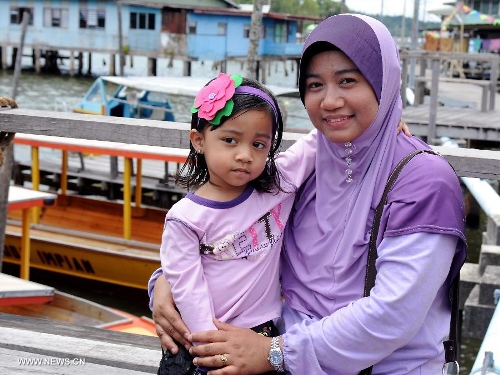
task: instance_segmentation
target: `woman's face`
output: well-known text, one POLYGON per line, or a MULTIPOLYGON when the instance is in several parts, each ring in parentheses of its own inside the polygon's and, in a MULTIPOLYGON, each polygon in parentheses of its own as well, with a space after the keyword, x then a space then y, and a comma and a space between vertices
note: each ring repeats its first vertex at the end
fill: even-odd
POLYGON ((371 86, 352 61, 342 52, 337 50, 322 52, 312 57, 306 70, 304 90, 304 101, 307 112, 314 126, 334 143, 343 143, 353 141, 357 138, 368 128, 375 118, 378 110, 378 103, 374 92, 371 86))

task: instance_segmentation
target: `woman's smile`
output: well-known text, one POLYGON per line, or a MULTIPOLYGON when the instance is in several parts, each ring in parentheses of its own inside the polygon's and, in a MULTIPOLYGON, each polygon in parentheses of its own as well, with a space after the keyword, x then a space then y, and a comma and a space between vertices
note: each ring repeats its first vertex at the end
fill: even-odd
POLYGON ((348 125, 350 119, 354 118, 354 114, 349 116, 327 116, 325 117, 325 121, 329 127, 334 128, 341 128, 348 125))

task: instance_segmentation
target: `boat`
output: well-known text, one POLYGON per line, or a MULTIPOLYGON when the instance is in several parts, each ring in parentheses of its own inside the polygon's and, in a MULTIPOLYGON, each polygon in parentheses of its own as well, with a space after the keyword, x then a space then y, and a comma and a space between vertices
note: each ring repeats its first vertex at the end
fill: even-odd
MULTIPOLYGON (((199 77, 132 76, 127 77, 117 76, 100 76, 93 83, 78 105, 72 111, 78 113, 134 118, 151 119, 165 121, 176 121, 170 96, 173 95, 190 97, 194 98, 199 91, 207 82, 207 78, 199 77)), ((272 85, 265 85, 278 97, 299 97, 297 88, 272 85)))
MULTIPOLYGON (((56 205, 43 207, 36 221, 32 221, 30 231, 30 267, 43 270, 145 290, 150 276, 160 265, 159 249, 166 210, 152 207, 131 207, 129 237, 124 231, 123 203, 75 195, 66 195, 58 194, 56 205)), ((3 261, 15 265, 21 265, 22 229, 22 212, 15 210, 8 212, 3 261)))
POLYGON ((45 319, 77 325, 151 336, 156 336, 154 322, 146 317, 138 317, 120 310, 105 306, 70 294, 64 293, 48 286, 2 273, 0 273, 0 313, 10 314, 45 319))

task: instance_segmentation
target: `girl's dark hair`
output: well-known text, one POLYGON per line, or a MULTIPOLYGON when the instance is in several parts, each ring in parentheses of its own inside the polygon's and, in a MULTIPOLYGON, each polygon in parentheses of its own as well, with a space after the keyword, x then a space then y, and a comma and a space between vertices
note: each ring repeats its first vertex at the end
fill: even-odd
MULTIPOLYGON (((283 122, 281 113, 276 98, 267 88, 257 81, 252 79, 244 78, 240 86, 247 86, 255 88, 262 91, 268 95, 273 102, 276 109, 276 115, 270 104, 265 100, 257 96, 245 93, 236 93, 232 98, 234 105, 233 111, 229 117, 223 117, 219 125, 212 125, 207 120, 198 117, 198 113, 192 113, 191 128, 201 132, 207 127, 211 127, 211 131, 215 130, 218 126, 222 126, 227 120, 246 111, 258 109, 266 110, 273 120, 273 128, 272 145, 269 152, 266 166, 261 174, 254 180, 249 183, 259 192, 264 192, 268 193, 281 190, 279 180, 279 174, 274 160, 282 140, 283 128, 283 122)), ((190 152, 187 159, 176 176, 176 183, 184 187, 188 188, 201 186, 208 181, 210 177, 205 158, 203 154, 198 154, 191 143, 190 148, 190 152)))

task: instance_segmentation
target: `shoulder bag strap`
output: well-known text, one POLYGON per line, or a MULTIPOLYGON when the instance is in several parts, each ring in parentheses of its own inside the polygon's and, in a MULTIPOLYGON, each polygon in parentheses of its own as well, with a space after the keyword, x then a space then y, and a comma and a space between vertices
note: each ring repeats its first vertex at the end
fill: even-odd
MULTIPOLYGON (((386 203, 388 195, 403 168, 411 159, 417 155, 425 152, 430 154, 441 155, 433 150, 416 150, 401 160, 391 173, 385 188, 381 199, 376 209, 370 236, 369 248, 365 280, 364 297, 369 296, 371 290, 375 284, 376 274, 377 273, 375 265, 377 257, 377 250, 376 246, 379 228, 383 210, 386 203)), ((458 304, 459 286, 459 275, 457 275, 451 286, 450 293, 451 305, 452 311, 451 316, 449 340, 444 342, 445 352, 445 367, 451 363, 456 364, 458 371, 457 356, 458 332, 458 318, 459 308, 458 304)), ((372 366, 360 372, 359 375, 370 375, 372 372, 372 366)), ((455 372, 442 372, 446 374, 455 374, 455 372)))

